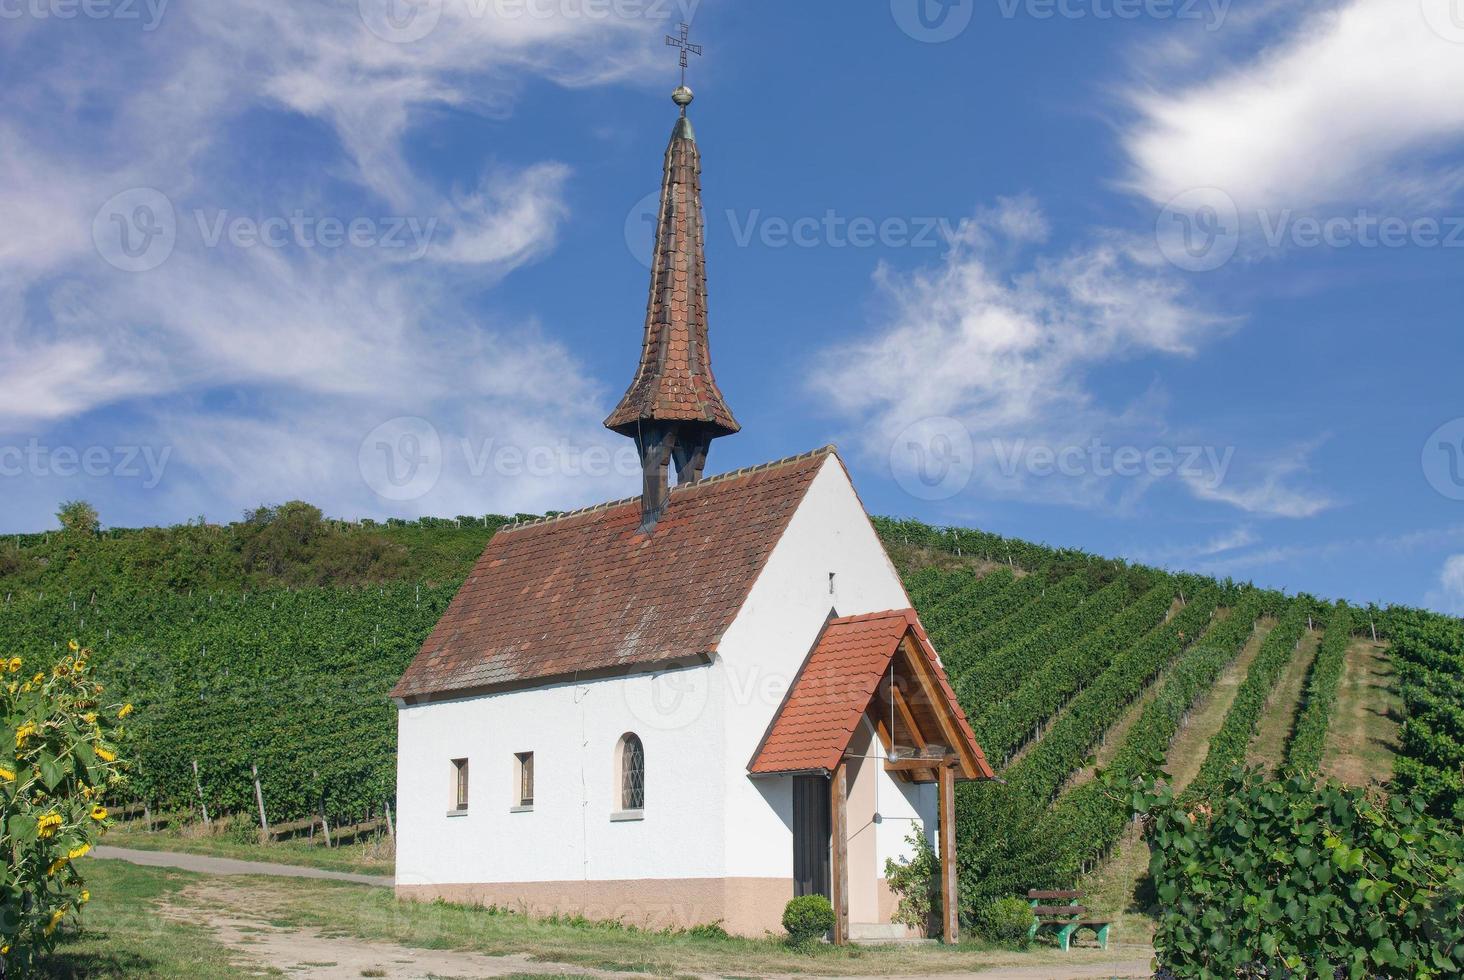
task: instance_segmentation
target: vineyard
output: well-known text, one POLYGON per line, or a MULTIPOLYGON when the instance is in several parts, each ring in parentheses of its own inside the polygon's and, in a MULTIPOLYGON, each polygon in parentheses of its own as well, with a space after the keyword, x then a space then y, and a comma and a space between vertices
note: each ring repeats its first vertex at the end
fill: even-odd
MULTIPOLYGON (((1350 606, 1154 569, 975 531, 877 519, 876 526, 906 577, 909 593, 949 670, 953 686, 1000 781, 961 785, 958 800, 959 873, 965 915, 984 901, 1042 887, 1069 887, 1108 858, 1132 830, 1131 807, 1094 774, 1133 778, 1163 764, 1202 706, 1218 721, 1200 740, 1203 758, 1184 798, 1199 801, 1218 792, 1236 765, 1254 759, 1256 732, 1263 719, 1279 720, 1285 773, 1315 773, 1327 750, 1349 651, 1360 638, 1391 640, 1406 711, 1396 759, 1397 785, 1425 796, 1436 816, 1464 816, 1464 624, 1420 611, 1350 606), (1316 650, 1297 693, 1279 694, 1282 675, 1302 676, 1301 650, 1316 650)), ((59 534, 10 540, 0 568, 0 652, 45 660, 74 638, 96 651, 96 668, 110 689, 135 703, 133 795, 156 810, 249 814, 255 807, 254 773, 273 823, 324 814, 333 822, 354 822, 384 811, 394 792, 395 710, 385 696, 438 618, 501 517, 396 526, 350 526, 283 509, 252 524, 129 532, 87 537, 59 534), (303 522, 286 536, 271 521, 303 522), (250 587, 222 587, 233 574, 250 587)))

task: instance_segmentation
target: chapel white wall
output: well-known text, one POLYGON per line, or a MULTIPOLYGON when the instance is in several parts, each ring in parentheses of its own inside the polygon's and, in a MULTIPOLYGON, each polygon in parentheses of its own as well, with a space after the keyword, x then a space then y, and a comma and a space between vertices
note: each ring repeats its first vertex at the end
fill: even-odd
MULTIPOLYGON (((724 675, 726 733, 723 765, 728 876, 792 877, 792 807, 790 778, 750 779, 746 769, 830 612, 850 616, 908 607, 908 597, 840 462, 832 456, 825 461, 719 646, 718 670, 724 675), (829 573, 835 576, 831 595, 829 573)), ((933 795, 894 779, 880 767, 877 794, 883 812, 876 831, 879 875, 886 857, 903 859, 910 818, 921 818, 932 828, 937 814, 933 795)))
POLYGON ((721 877, 725 870, 723 820, 726 786, 722 729, 725 699, 715 689, 722 677, 710 664, 685 670, 494 694, 454 701, 404 706, 399 712, 397 882, 406 885, 721 877), (634 732, 643 740, 646 759, 646 804, 643 821, 612 822, 619 803, 614 752, 623 733, 634 732), (514 755, 527 750, 535 753, 535 800, 532 812, 515 813, 514 755), (469 809, 466 816, 447 816, 453 801, 452 759, 470 759, 469 809))

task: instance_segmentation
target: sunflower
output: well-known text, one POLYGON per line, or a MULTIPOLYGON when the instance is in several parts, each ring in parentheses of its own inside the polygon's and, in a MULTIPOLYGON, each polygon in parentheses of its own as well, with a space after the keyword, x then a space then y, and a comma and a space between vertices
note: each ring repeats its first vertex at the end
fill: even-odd
POLYGON ((104 806, 98 805, 93 807, 90 813, 91 818, 96 821, 102 821, 106 819, 108 815, 107 809, 104 806))
POLYGON ((95 747, 95 754, 104 761, 109 763, 115 761, 117 757, 114 752, 100 745, 95 747))
POLYGON ((125 703, 119 710, 117 717, 120 719, 124 719, 132 713, 134 709, 133 705, 130 703, 125 703))
POLYGON ((40 817, 37 823, 38 835, 42 838, 48 838, 54 835, 56 831, 63 823, 61 816, 53 812, 44 815, 40 817))

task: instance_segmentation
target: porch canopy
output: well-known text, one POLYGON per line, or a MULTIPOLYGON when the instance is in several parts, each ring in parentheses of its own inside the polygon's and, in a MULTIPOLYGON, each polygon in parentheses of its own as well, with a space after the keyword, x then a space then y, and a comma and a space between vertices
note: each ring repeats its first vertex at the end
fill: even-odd
POLYGON ((831 779, 833 902, 836 914, 835 941, 844 941, 848 935, 846 841, 847 780, 846 757, 856 731, 866 719, 877 733, 885 754, 884 769, 900 780, 939 783, 944 934, 947 942, 955 941, 954 780, 993 779, 994 775, 955 696, 938 657, 913 608, 829 620, 748 767, 753 776, 825 773, 831 779))

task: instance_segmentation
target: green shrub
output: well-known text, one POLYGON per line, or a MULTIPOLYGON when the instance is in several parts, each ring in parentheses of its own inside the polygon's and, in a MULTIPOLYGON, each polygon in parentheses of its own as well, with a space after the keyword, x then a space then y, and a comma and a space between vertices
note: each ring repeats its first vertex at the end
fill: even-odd
POLYGON ((911 831, 906 840, 913 848, 913 856, 907 864, 899 864, 887 858, 885 870, 888 886, 899 898, 894 921, 918 930, 927 930, 940 913, 939 877, 940 869, 939 858, 923 832, 918 829, 911 831))
POLYGON ((719 921, 694 926, 689 929, 687 934, 693 938, 701 939, 724 940, 730 938, 728 933, 719 921))
POLYGON ((979 933, 992 943, 1008 947, 1025 948, 1029 943, 1029 933, 1034 918, 1029 902, 1019 898, 1009 897, 987 902, 977 909, 975 924, 979 933))
POLYGON ((781 922, 789 935, 789 943, 802 948, 818 941, 823 935, 833 929, 835 921, 834 911, 828 899, 821 895, 807 895, 794 898, 787 903, 781 922))

